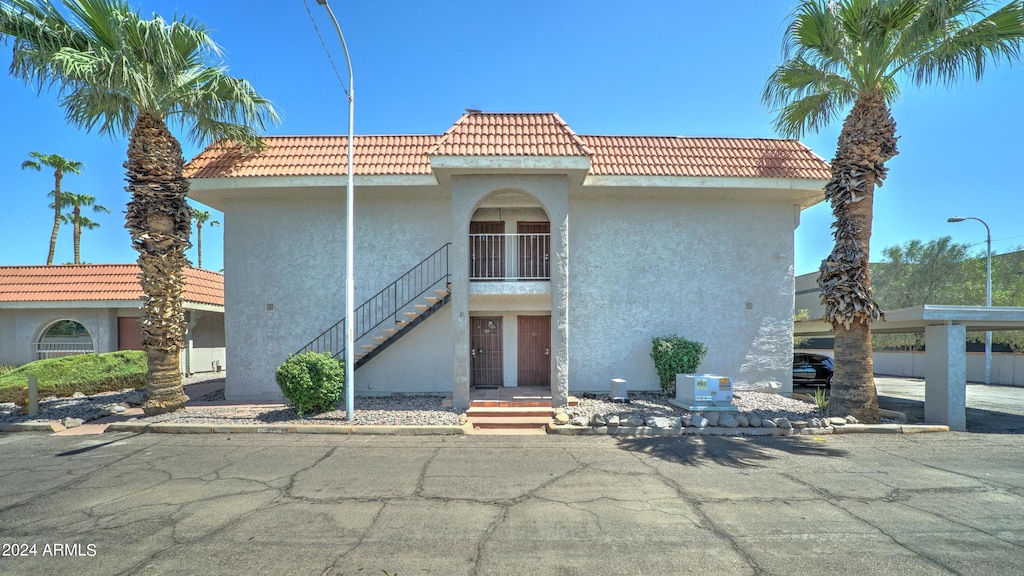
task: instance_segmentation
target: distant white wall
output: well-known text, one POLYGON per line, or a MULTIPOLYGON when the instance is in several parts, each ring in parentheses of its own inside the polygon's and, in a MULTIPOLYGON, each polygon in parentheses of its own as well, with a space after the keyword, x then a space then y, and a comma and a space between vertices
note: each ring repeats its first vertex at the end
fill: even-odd
POLYGON ((186 347, 182 354, 181 364, 183 374, 208 373, 226 369, 226 357, 224 315, 222 312, 206 311, 192 311, 195 321, 191 328, 190 335, 191 345, 186 347))
POLYGON ((629 390, 660 388, 650 353, 652 337, 673 334, 703 342, 709 351, 698 371, 729 376, 740 386, 776 381, 791 392, 793 287, 793 231, 797 223, 795 207, 786 202, 722 200, 707 194, 681 200, 684 190, 670 189, 658 191, 624 189, 606 192, 583 191, 570 196, 570 368, 572 390, 608 390, 611 378, 626 378, 629 390))
MULTIPOLYGON (((920 378, 925 378, 925 352, 874 351, 873 355, 874 373, 879 375, 920 378)), ((996 353, 992 355, 991 372, 991 382, 995 384, 1024 386, 1024 354, 996 353)), ((985 356, 983 352, 967 352, 967 378, 968 382, 983 383, 984 379, 985 356)))

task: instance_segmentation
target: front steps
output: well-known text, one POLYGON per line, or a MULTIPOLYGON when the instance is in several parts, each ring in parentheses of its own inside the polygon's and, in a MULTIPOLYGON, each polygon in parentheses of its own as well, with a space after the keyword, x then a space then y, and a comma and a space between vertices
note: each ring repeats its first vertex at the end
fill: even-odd
MULTIPOLYGON (((549 398, 537 397, 527 398, 487 399, 472 400, 470 407, 465 413, 467 422, 471 424, 474 434, 546 434, 547 426, 553 421, 554 411, 549 398)), ((568 406, 575 406, 578 402, 576 398, 570 397, 568 406)))

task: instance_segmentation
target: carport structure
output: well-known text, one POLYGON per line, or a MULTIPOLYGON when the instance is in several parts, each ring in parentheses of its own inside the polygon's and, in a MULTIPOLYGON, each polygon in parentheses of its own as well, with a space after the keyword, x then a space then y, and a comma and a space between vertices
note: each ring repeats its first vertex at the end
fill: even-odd
MULTIPOLYGON (((1024 330, 1024 307, 1005 307, 921 305, 885 312, 885 319, 871 323, 872 333, 925 333, 925 421, 946 424, 951 430, 966 431, 966 393, 967 373, 966 332, 1024 330)), ((794 336, 832 336, 832 325, 820 319, 794 322, 794 336)))

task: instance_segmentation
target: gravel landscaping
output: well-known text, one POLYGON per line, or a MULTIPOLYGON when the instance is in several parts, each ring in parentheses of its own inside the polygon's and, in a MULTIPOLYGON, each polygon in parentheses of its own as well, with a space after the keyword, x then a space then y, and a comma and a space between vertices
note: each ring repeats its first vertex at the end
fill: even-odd
MULTIPOLYGON (((463 422, 462 414, 443 406, 441 397, 426 395, 394 395, 383 397, 361 397, 357 399, 354 421, 348 422, 344 409, 300 418, 292 408, 278 405, 221 405, 195 406, 172 413, 133 419, 142 422, 233 424, 403 425, 410 426, 441 425, 458 425, 463 422)), ((566 414, 574 424, 588 424, 614 416, 619 421, 647 422, 654 418, 679 419, 686 423, 698 416, 670 403, 670 395, 652 392, 632 392, 628 402, 614 402, 606 395, 580 394, 578 405, 567 410, 566 414)), ((62 422, 68 418, 90 421, 140 405, 143 400, 141 391, 127 390, 118 392, 68 398, 51 398, 40 400, 40 415, 31 419, 21 414, 20 408, 11 403, 0 404, 0 422, 62 422)), ((739 390, 734 393, 734 402, 739 414, 750 420, 773 420, 806 421, 821 415, 813 404, 771 393, 739 390)), ((224 399, 222 389, 195 400, 215 403, 224 399)), ((719 413, 704 413, 713 427, 716 423, 719 413)), ((209 375, 186 379, 186 384, 210 379, 209 375)))

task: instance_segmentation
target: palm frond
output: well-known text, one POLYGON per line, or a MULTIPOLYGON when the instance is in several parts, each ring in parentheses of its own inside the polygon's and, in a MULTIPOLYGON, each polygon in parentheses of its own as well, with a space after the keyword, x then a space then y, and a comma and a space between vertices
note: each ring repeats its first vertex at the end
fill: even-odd
POLYGON ((776 69, 771 75, 761 98, 764 104, 779 111, 773 125, 777 132, 786 137, 799 138, 808 133, 816 131, 838 117, 844 108, 852 103, 856 97, 857 87, 846 77, 824 69, 800 57, 794 57, 776 69))
POLYGON ((203 24, 184 15, 169 22, 158 16, 145 20, 124 0, 63 0, 66 17, 47 0, 6 0, 0 4, 0 32, 15 38, 12 74, 37 84, 39 90, 56 87, 69 122, 86 129, 111 134, 129 134, 140 111, 147 111, 162 118, 173 117, 183 126, 187 126, 190 138, 200 144, 225 137, 239 137, 241 142, 256 144, 256 131, 264 131, 266 123, 279 121, 270 101, 257 94, 248 82, 233 78, 218 60, 222 53, 203 24), (226 127, 232 123, 246 124, 246 129, 226 127))
POLYGON ((931 42, 926 43, 908 61, 907 72, 917 85, 940 82, 948 86, 958 83, 968 75, 978 81, 982 78, 987 64, 1000 61, 1012 62, 1020 60, 1024 46, 1024 2, 1018 0, 1011 2, 989 15, 982 17, 968 24, 958 20, 954 21, 940 34, 936 34, 931 42))

